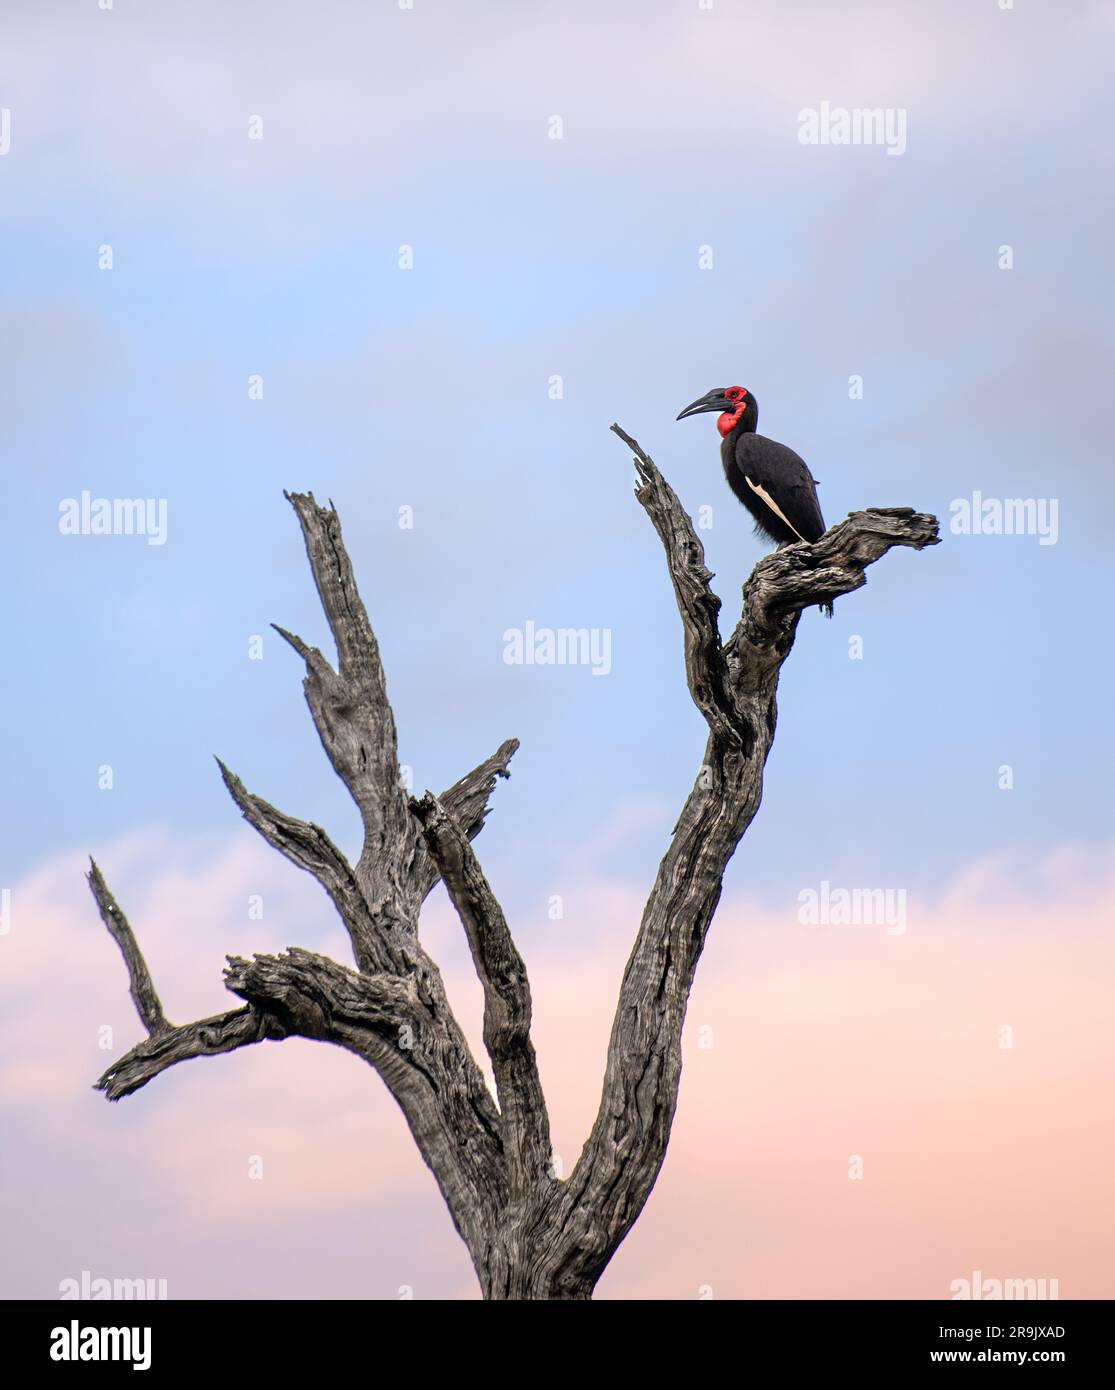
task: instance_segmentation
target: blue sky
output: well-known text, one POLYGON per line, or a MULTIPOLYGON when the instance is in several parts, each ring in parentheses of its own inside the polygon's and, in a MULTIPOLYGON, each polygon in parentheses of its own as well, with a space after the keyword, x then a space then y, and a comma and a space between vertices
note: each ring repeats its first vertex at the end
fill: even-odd
MULTIPOLYGON (((359 821, 324 757, 301 697, 301 667, 269 622, 330 648, 285 487, 333 499, 384 656, 405 761, 419 789, 445 787, 512 735, 523 743, 477 847, 531 968, 539 1054, 561 1150, 575 1154, 592 1119, 614 991, 637 914, 705 746, 685 685, 678 620, 657 537, 633 497, 630 457, 607 428, 616 419, 654 456, 690 511, 712 508, 703 539, 728 628, 761 547, 723 479, 713 421, 673 418, 709 387, 741 383, 760 400, 760 429, 807 458, 829 523, 862 506, 908 504, 942 518, 941 546, 887 556, 829 621, 807 612, 783 677, 763 805, 734 860, 692 1002, 695 1024, 717 1029, 717 1050, 688 1047, 677 1130, 654 1201, 602 1287, 607 1294, 688 1297, 711 1280, 731 1296, 940 1296, 965 1269, 1062 1273, 1065 1295, 1106 1290, 1110 1265, 1094 1235, 1111 1168, 1099 1097, 1110 1081, 1111 581, 1110 4, 984 0, 611 0, 264 3, 8 0, 0 49, 0 274, 6 765, 0 889, 12 887, 11 931, 0 936, 0 1103, 9 1123, 0 1191, 7 1294, 50 1294, 79 1272, 168 1275, 174 1296, 472 1296, 467 1260, 389 1096, 350 1058, 296 1040, 181 1069, 119 1108, 92 1093, 110 1027, 119 1053, 139 1035, 123 972, 81 880, 91 850, 136 926, 172 1019, 226 1008, 220 956, 299 944, 344 956, 342 936, 318 887, 257 842, 220 785, 216 753, 256 792, 357 850, 359 821), (910 935, 801 929, 797 895, 821 882, 909 890, 910 935), (59 502, 82 494, 166 499, 168 541, 60 534, 59 502), (906 151, 800 144, 798 113, 827 103, 906 112, 906 151), (609 630, 612 668, 507 666, 503 633, 527 624, 609 630), (974 493, 1057 501, 1059 538, 951 534, 950 508, 974 493), (849 1198, 846 1153, 869 1153, 873 1185, 849 1198), (1018 1023, 1017 1056, 995 1043, 1002 1018, 1018 1023), (247 1155, 266 1154, 268 1183, 246 1183, 247 1155), (267 899, 265 920, 245 916, 249 893, 267 899)), ((482 1005, 457 924, 436 892, 421 925, 472 1038, 482 1005)))
POLYGON ((578 39, 572 8, 417 5, 414 11, 200 6, 133 9, 14 5, 4 79, 14 138, 0 170, 7 272, 2 284, 9 609, 9 812, 0 878, 12 881, 41 859, 146 826, 219 837, 246 834, 217 779, 214 752, 289 812, 320 819, 351 847, 356 824, 301 706, 298 661, 274 638, 251 663, 247 639, 273 621, 325 639, 284 485, 334 499, 386 657, 405 758, 420 784, 444 785, 512 733, 524 742, 485 838, 485 862, 515 906, 549 895, 615 820, 631 827, 608 848, 610 872, 647 878, 704 746, 683 682, 677 621, 654 536, 632 497, 629 461, 606 427, 616 418, 653 453, 689 507, 713 506, 707 553, 729 618, 759 547, 723 482, 711 422, 673 423, 677 409, 715 384, 744 383, 760 398, 761 428, 808 458, 830 523, 858 505, 908 503, 948 518, 950 501, 971 494, 1058 498, 1061 538, 951 536, 933 553, 891 556, 828 625, 810 613, 785 672, 765 803, 731 873, 772 904, 823 875, 931 887, 977 851, 1029 853, 1056 840, 1105 840, 1113 821, 1099 767, 1108 745, 1111 664, 1101 635, 1112 597, 1106 553, 1110 323, 1101 291, 1110 213, 1110 156, 1085 134, 1103 119, 1095 46, 1111 24, 1101 6, 856 5, 839 21, 822 6, 582 6, 593 42, 578 39), (908 108, 908 150, 804 147, 796 141, 798 106, 823 100, 908 108), (615 669, 515 669, 502 663, 502 631, 527 622, 612 629, 615 669), (82 492, 168 498, 169 543, 59 535, 58 503, 82 492), (1001 763, 1015 768, 1014 792, 996 788, 1001 763), (249 374, 263 374, 264 400, 247 399, 249 374), (998 270, 1000 244, 1014 246, 1015 270, 998 270), (100 244, 113 245, 114 269, 96 269, 100 244), (96 789, 101 763, 115 770, 113 791, 96 789), (396 268, 402 243, 414 246, 414 270, 396 268), (714 270, 697 270, 699 246, 714 248, 714 270), (850 374, 864 376, 863 400, 848 400, 850 374), (264 115, 264 139, 246 138, 253 113, 264 115), (415 508, 414 530, 397 528, 402 504, 415 508), (1057 101, 1033 88, 1043 70, 1057 101), (565 138, 546 139, 555 111, 565 138))

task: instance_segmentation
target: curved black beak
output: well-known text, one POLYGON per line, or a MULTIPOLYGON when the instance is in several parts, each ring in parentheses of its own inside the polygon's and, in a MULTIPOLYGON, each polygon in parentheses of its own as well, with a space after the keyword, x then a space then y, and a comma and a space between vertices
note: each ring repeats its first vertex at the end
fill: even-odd
POLYGON ((697 414, 715 411, 722 412, 729 410, 732 403, 728 401, 722 390, 716 389, 684 408, 675 419, 680 420, 697 414))

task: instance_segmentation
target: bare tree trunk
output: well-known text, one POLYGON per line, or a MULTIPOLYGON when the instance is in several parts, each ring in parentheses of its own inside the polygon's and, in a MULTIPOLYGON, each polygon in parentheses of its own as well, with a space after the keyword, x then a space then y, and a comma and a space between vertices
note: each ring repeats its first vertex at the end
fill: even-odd
POLYGON ((167 1020, 131 928, 94 863, 88 878, 103 920, 122 949, 137 1010, 149 1036, 108 1069, 96 1084, 113 1101, 130 1094, 179 1061, 291 1036, 325 1040, 357 1054, 376 1070, 401 1108, 469 1251, 486 1299, 586 1299, 643 1207, 665 1158, 680 1082, 682 1032, 688 996, 728 863, 760 804, 764 764, 774 736, 776 684, 803 609, 847 594, 866 583, 865 568, 896 545, 921 549, 938 541, 936 519, 904 507, 855 512, 813 544, 792 545, 762 558, 745 587, 742 616, 724 644, 701 543, 672 489, 634 440, 612 426, 636 456, 637 496, 661 539, 682 620, 688 688, 709 729, 705 755, 651 889, 620 990, 598 1114, 577 1164, 565 1181, 553 1173, 548 1117, 530 1035, 531 1000, 525 965, 470 843, 483 827, 491 794, 519 745, 512 739, 440 796, 407 797, 398 765, 395 726, 377 644, 354 580, 336 512, 307 495, 287 494, 300 520, 311 568, 338 653, 336 668, 315 648, 277 627, 306 665, 305 696, 325 751, 362 814, 365 843, 353 868, 321 828, 290 817, 251 792, 221 763, 224 783, 245 817, 267 842, 317 879, 332 900, 349 934, 356 969, 297 947, 277 956, 229 957, 224 982, 244 1007, 177 1027, 167 1020), (451 1010, 438 968, 418 940, 420 906, 440 877, 461 920, 484 995, 484 1040, 497 1086, 494 1099, 451 1010))

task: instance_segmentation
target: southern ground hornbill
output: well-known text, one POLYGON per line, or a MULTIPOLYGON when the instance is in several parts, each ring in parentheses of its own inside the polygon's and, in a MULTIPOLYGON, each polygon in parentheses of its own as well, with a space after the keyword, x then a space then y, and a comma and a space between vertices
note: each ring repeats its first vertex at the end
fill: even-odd
MULTIPOLYGON (((826 530, 816 491, 816 481, 804 461, 790 448, 756 433, 758 408, 755 396, 744 387, 734 386, 712 390, 679 413, 678 420, 700 413, 719 411, 717 427, 722 439, 721 454, 724 471, 731 489, 755 519, 757 533, 780 545, 817 541, 826 530)), ((831 605, 821 607, 831 617, 831 605)))

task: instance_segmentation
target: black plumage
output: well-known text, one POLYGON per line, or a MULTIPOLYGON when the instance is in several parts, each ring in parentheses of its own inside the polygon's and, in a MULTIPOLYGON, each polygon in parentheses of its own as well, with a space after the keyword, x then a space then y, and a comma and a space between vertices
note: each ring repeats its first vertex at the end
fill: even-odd
POLYGON ((804 460, 789 447, 756 433, 758 408, 755 396, 743 387, 717 388, 682 410, 677 419, 700 413, 719 411, 717 426, 722 437, 721 456, 725 475, 733 492, 755 520, 757 533, 779 546, 819 540, 826 529, 817 495, 816 482, 804 460))
POLYGON ((800 456, 786 446, 758 434, 742 431, 738 426, 723 440, 721 452, 725 475, 734 493, 755 518, 757 532, 778 544, 817 541, 825 529, 816 490, 816 481, 800 456))

